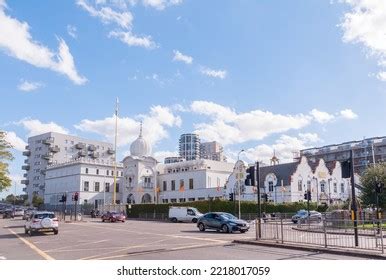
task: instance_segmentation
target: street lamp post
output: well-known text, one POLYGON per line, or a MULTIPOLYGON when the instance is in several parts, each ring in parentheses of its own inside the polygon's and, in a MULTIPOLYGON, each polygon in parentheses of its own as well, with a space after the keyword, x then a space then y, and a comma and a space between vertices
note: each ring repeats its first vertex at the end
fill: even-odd
MULTIPOLYGON (((239 198, 238 205, 238 215, 240 220, 241 218, 241 188, 240 177, 240 173, 239 173, 237 181, 238 185, 238 194, 239 198)), ((242 152, 244 152, 244 149, 243 149, 239 151, 237 158, 237 162, 239 162, 239 157, 242 152)))

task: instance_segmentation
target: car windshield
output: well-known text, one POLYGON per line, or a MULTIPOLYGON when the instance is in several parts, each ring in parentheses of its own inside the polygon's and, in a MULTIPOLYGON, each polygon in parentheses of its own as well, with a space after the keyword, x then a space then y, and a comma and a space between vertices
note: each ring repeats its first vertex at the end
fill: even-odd
POLYGON ((227 213, 223 213, 219 215, 221 216, 221 217, 227 220, 232 220, 237 219, 236 217, 231 214, 227 213))
POLYGON ((55 214, 51 213, 38 213, 40 214, 36 214, 35 213, 34 218, 38 219, 51 218, 55 218, 55 214))

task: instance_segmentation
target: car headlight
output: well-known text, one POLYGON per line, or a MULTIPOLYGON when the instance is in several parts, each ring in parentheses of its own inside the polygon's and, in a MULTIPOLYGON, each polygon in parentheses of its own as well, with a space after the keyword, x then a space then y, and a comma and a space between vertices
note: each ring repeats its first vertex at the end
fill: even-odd
POLYGON ((233 222, 230 222, 229 225, 234 226, 238 225, 237 224, 233 222))

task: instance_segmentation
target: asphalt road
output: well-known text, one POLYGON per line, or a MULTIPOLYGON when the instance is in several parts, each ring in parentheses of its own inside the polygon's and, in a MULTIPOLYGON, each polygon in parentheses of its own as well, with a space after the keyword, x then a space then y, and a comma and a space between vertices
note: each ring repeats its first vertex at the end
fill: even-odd
POLYGON ((199 260, 220 259, 240 260, 313 259, 362 259, 360 258, 314 252, 257 246, 251 245, 233 244, 232 241, 236 239, 250 239, 254 237, 254 229, 244 234, 238 233, 227 234, 213 231, 199 232, 195 224, 158 222, 129 220, 124 223, 103 223, 98 219, 75 223, 60 223, 58 236, 48 233, 37 234, 31 237, 24 234, 24 221, 20 219, 0 219, 0 259, 25 260, 36 259, 95 260, 152 260, 171 259, 186 260, 195 259, 199 260))

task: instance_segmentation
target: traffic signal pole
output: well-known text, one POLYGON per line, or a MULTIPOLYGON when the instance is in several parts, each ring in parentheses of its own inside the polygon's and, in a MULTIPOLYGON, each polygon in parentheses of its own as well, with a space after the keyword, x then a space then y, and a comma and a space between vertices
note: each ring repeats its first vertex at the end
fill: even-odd
POLYGON ((257 160, 255 163, 255 167, 254 171, 255 173, 253 185, 256 186, 257 190, 257 194, 258 216, 258 238, 261 239, 261 202, 259 180, 259 163, 257 160))

